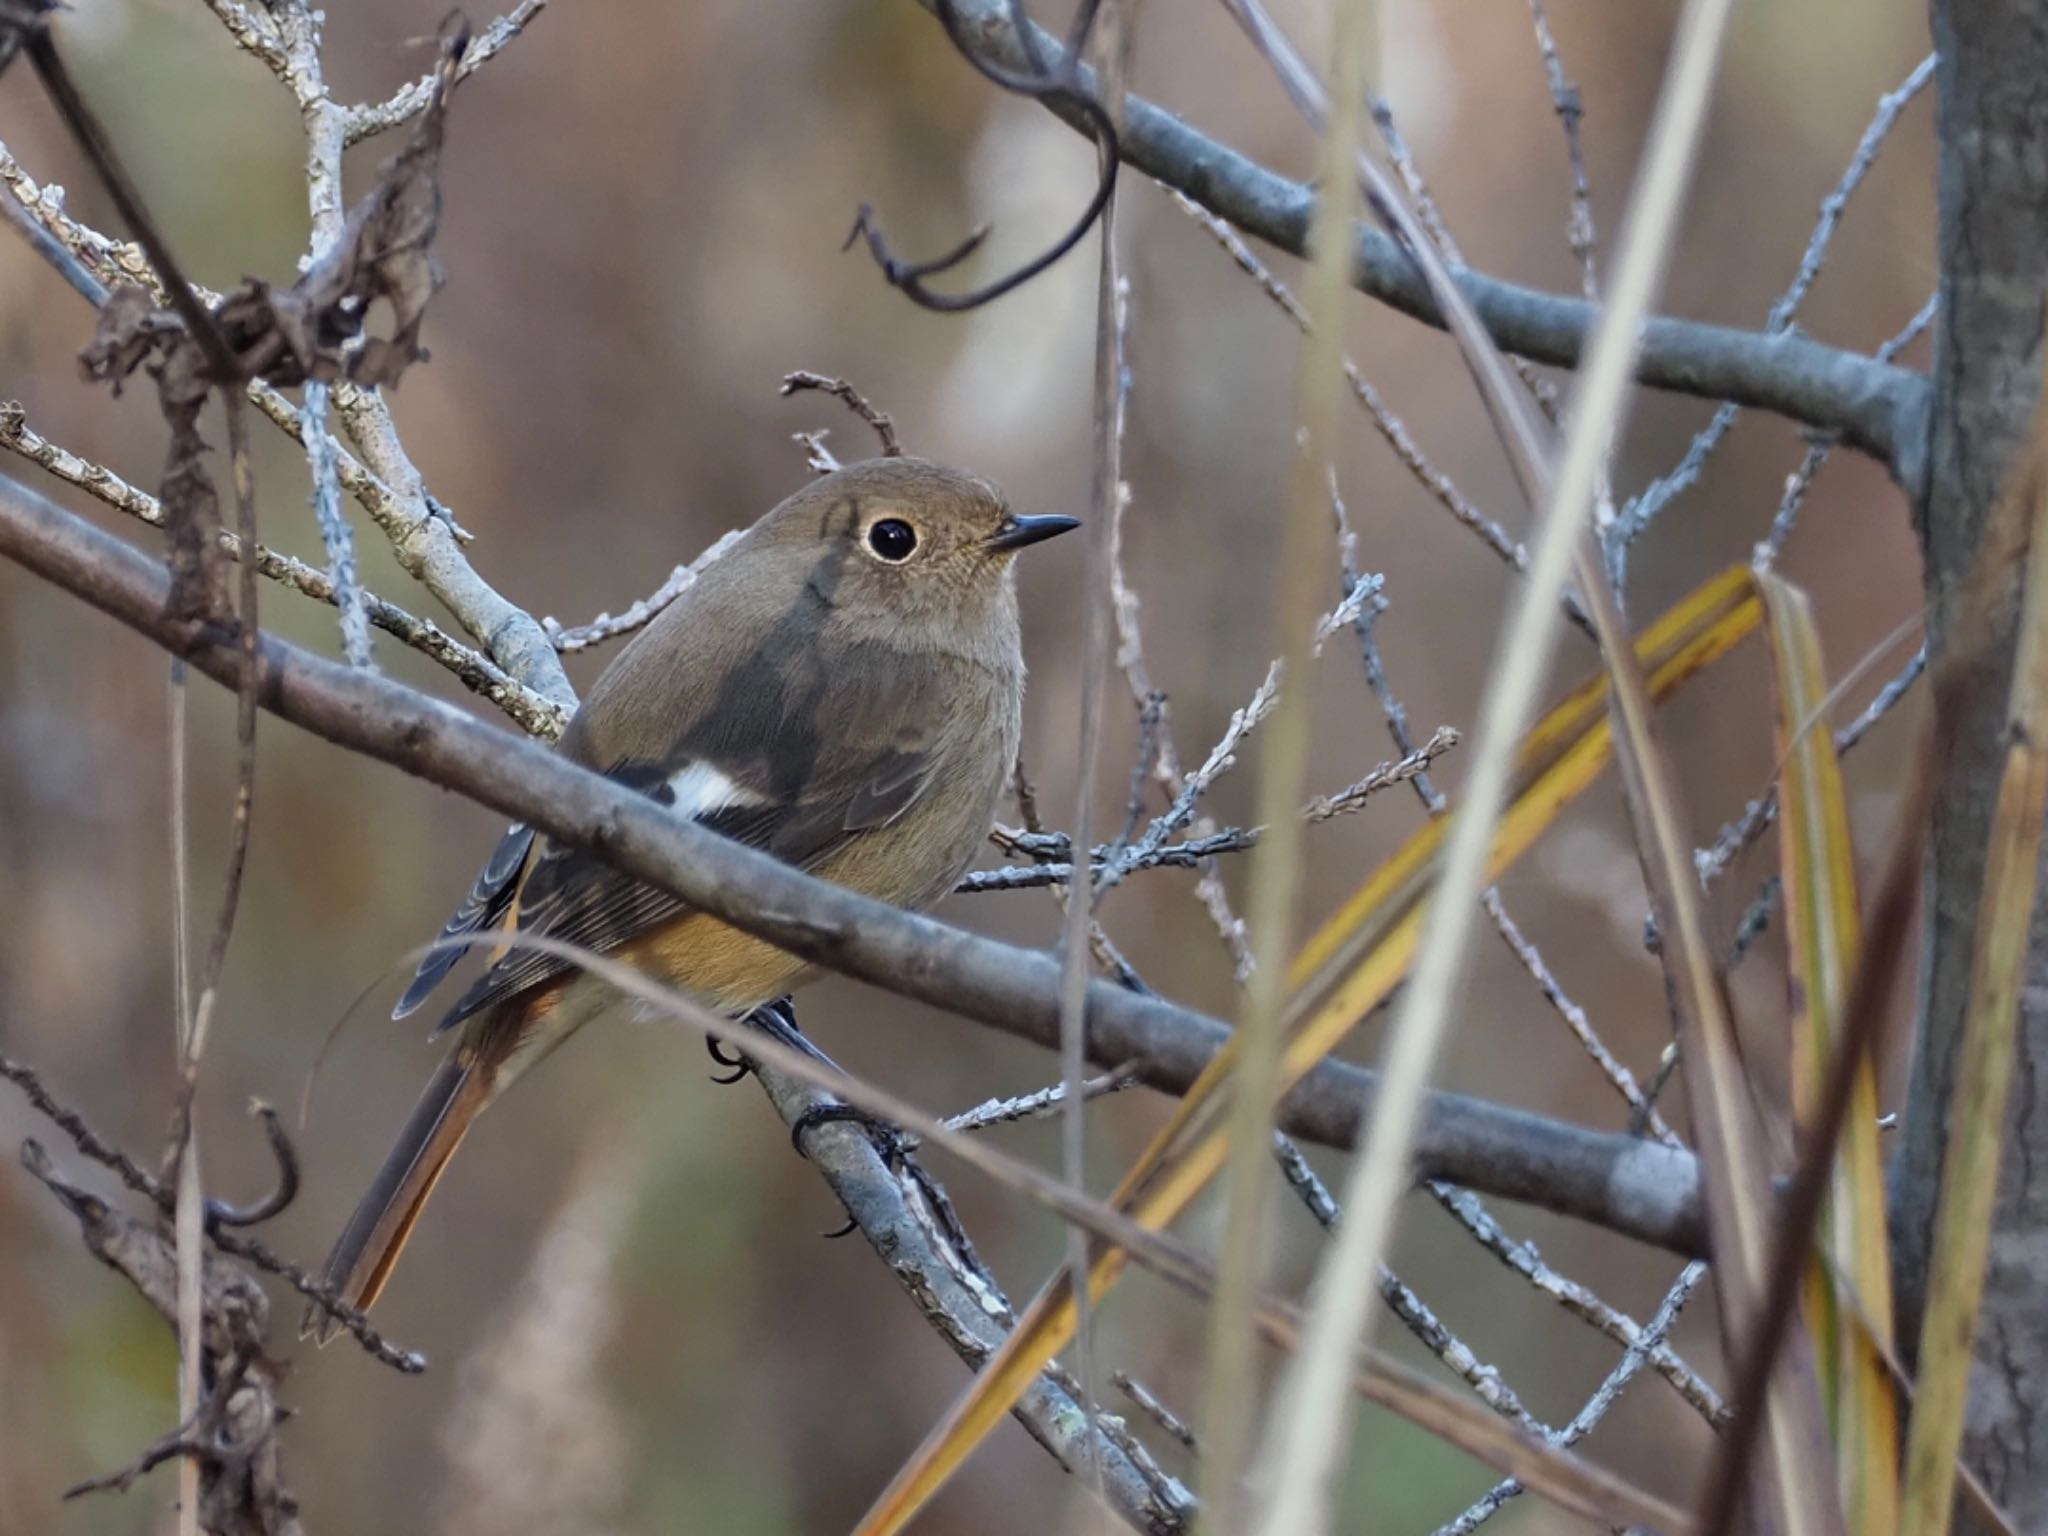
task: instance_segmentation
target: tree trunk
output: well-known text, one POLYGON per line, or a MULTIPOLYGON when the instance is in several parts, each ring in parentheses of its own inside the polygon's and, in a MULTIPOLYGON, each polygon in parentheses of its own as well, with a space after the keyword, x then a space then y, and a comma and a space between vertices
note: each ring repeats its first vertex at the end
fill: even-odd
MULTIPOLYGON (((1941 295, 1926 473, 1919 506, 1930 630, 1937 649, 1953 628, 1981 528, 2012 466, 2041 385, 2044 297, 2048 297, 2048 0, 1931 0, 1932 31, 1938 52, 1938 184, 1941 295)), ((1970 677, 1940 723, 1945 772, 1932 827, 1925 989, 1903 1140, 1894 1171, 1893 1215, 1901 1339, 1909 1350, 1916 1340, 1957 1049, 1966 1006, 1989 820, 2000 772, 2017 584, 2005 582, 1992 618, 2000 661, 1970 677)), ((2005 1162, 1991 1243, 1963 1454, 2021 1531, 2048 1531, 2048 1177, 2034 1177, 2037 1163, 2048 1173, 2048 1039, 2048 925, 2036 911, 2005 1162)))

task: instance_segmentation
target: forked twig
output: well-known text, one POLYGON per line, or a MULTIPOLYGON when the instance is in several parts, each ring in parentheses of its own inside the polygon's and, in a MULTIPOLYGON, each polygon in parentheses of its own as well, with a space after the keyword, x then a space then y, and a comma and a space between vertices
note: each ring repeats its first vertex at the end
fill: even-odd
POLYGON ((875 406, 848 381, 805 370, 797 370, 784 375, 779 392, 786 399, 801 391, 812 390, 830 394, 841 401, 874 431, 879 441, 883 457, 898 457, 903 453, 891 417, 875 406))

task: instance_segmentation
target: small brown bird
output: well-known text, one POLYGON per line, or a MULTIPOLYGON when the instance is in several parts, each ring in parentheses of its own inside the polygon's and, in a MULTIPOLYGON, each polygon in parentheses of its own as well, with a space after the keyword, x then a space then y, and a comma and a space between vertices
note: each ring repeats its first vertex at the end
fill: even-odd
MULTIPOLYGON (((647 793, 684 816, 836 883, 909 909, 929 908, 954 886, 986 834, 1018 746, 1023 672, 1012 561, 1016 551, 1077 526, 1069 516, 1015 516, 989 481, 923 460, 897 457, 858 463, 811 482, 762 518, 633 641, 600 676, 558 746, 570 759, 647 793)), ((523 1073, 619 998, 611 988, 553 956, 506 946, 442 1020, 435 1033, 461 1027, 459 1042, 433 1078, 327 1261, 322 1279, 357 1308, 375 1302, 438 1179, 477 1115, 523 1073)), ((626 961, 736 1019, 782 996, 805 979, 803 962, 518 824, 505 835, 442 936, 498 931, 548 936, 626 961)), ((461 956, 458 947, 430 953, 393 1011, 396 1019, 416 1011, 461 956)))

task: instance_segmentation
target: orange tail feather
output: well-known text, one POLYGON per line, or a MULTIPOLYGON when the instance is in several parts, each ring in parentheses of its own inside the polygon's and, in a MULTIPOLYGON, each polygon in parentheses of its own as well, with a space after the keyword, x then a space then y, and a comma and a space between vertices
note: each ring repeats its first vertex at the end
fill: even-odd
MULTIPOLYGON (((381 1293, 434 1188, 477 1115, 489 1101, 492 1072, 466 1049, 459 1049, 434 1073, 396 1143, 322 1267, 321 1282, 350 1306, 366 1311, 381 1293)), ((337 1330, 333 1318, 316 1305, 308 1308, 301 1332, 324 1343, 337 1330)))

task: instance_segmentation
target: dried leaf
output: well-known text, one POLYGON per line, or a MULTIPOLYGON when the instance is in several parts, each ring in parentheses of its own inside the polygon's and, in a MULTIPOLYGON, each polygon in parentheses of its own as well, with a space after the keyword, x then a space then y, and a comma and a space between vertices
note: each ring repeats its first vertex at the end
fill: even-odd
POLYGON ((426 306, 443 282, 443 270, 431 251, 441 209, 438 175, 448 101, 469 36, 466 24, 458 23, 444 41, 434 93, 404 149, 384 168, 374 189, 351 212, 343 235, 324 260, 307 272, 289 295, 267 295, 279 318, 279 331, 292 339, 294 358, 317 358, 315 377, 328 378, 334 349, 325 339, 336 331, 351 337, 363 326, 378 299, 389 303, 394 323, 389 337, 368 336, 348 360, 346 376, 367 387, 395 384, 408 366, 426 356, 418 340, 426 306))
MULTIPOLYGON (((1777 685, 1781 867, 1784 881, 1793 1008, 1792 1071, 1796 1114, 1803 1138, 1811 1135, 1829 1059, 1843 1032, 1861 947, 1861 920, 1845 788, 1825 710, 1829 690, 1817 626, 1807 594, 1767 569, 1757 571, 1777 685)), ((1820 1241, 1829 1262, 1815 1258, 1804 1297, 1804 1316, 1813 1341, 1849 1526, 1861 1536, 1886 1536, 1898 1527, 1897 1401, 1881 1355, 1890 1350, 1892 1303, 1874 1065, 1863 1061, 1836 1160, 1820 1241)))
POLYGON ((404 149, 383 168, 373 189, 351 211, 333 246, 290 288, 278 288, 259 278, 248 279, 215 311, 221 327, 245 374, 287 388, 313 380, 330 383, 345 379, 369 387, 394 385, 413 362, 426 359, 418 338, 427 306, 444 279, 432 249, 441 207, 438 176, 448 100, 468 38, 467 26, 458 25, 444 41, 435 91, 404 149), (364 334, 380 299, 390 307, 390 334, 364 334))
POLYGON ((86 379, 109 384, 116 392, 141 367, 157 382, 160 408, 171 432, 159 493, 167 530, 172 585, 166 611, 181 622, 226 621, 231 614, 219 495, 205 461, 207 445, 199 430, 199 417, 212 386, 201 349, 175 314, 157 307, 144 290, 131 284, 115 288, 103 306, 94 340, 80 354, 86 379))
POLYGON ((83 373, 87 381, 109 383, 116 395, 129 377, 174 336, 182 333, 182 323, 172 313, 158 308, 148 293, 137 285, 124 283, 112 289, 101 308, 95 337, 79 355, 83 373))

